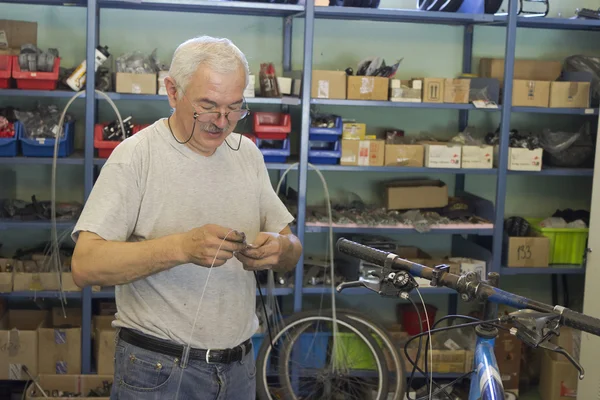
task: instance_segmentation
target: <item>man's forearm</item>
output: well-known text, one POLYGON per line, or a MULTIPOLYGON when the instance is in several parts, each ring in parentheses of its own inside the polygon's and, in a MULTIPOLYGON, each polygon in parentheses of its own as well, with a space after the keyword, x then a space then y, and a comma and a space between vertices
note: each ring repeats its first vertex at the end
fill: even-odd
POLYGON ((279 264, 275 271, 284 272, 293 270, 296 266, 301 255, 302 251, 302 245, 299 239, 295 235, 292 234, 282 235, 286 244, 281 256, 279 264))
POLYGON ((72 258, 72 269, 75 282, 80 287, 91 285, 111 286, 127 283, 171 268, 184 263, 177 235, 166 236, 162 238, 138 242, 124 242, 106 241, 96 235, 81 231, 80 237, 72 258))

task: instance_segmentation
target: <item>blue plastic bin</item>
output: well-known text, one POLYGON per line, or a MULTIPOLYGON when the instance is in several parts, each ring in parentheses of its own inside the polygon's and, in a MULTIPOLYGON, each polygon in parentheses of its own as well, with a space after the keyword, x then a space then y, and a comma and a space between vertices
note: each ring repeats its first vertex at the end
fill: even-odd
POLYGON ((19 131, 15 128, 15 136, 12 138, 0 138, 0 157, 14 157, 18 155, 19 131))
MULTIPOLYGON (((21 143, 23 155, 27 157, 53 157, 54 151, 55 139, 51 139, 47 138, 43 139, 32 139, 26 138, 25 128, 20 121, 15 124, 15 129, 21 143)), ((58 157, 67 157, 74 152, 74 122, 71 121, 64 124, 64 133, 62 137, 59 141, 58 157)))
POLYGON ((319 332, 317 333, 303 333, 295 344, 293 356, 300 357, 296 360, 302 368, 312 368, 319 369, 324 368, 326 364, 329 342, 331 338, 331 333, 319 332))
POLYGON ((270 140, 260 139, 256 138, 256 144, 261 151, 264 157, 265 162, 272 163, 282 163, 287 162, 289 156, 291 151, 290 143, 290 139, 280 140, 270 140), (281 148, 264 148, 260 147, 268 143, 272 143, 274 142, 281 146, 281 148))
POLYGON ((321 141, 317 142, 311 140, 309 143, 308 162, 312 164, 338 164, 339 160, 341 157, 341 141, 331 142, 325 142, 321 141))
POLYGON ((343 131, 343 127, 342 118, 336 115, 335 122, 335 128, 327 128, 309 127, 309 140, 314 141, 322 141, 331 142, 338 141, 343 131))

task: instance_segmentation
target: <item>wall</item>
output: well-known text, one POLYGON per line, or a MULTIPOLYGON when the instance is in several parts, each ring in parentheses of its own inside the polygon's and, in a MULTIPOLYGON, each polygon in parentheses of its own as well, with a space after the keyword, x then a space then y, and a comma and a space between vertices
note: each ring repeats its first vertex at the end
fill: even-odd
MULTIPOLYGON (((320 21, 315 24, 314 67, 340 69, 355 65, 366 56, 383 56, 388 63, 404 58, 398 74, 401 78, 420 76, 454 77, 461 72, 463 29, 458 27, 358 21, 320 21)), ((270 18, 139 11, 101 10, 100 44, 108 46, 114 56, 133 50, 150 52, 156 48, 161 59, 168 61, 177 44, 191 37, 204 34, 229 37, 247 54, 252 71, 257 72, 261 62, 270 61, 281 71, 283 20, 270 18)), ((509 177, 506 210, 507 215, 546 216, 559 207, 589 208, 591 182, 590 178, 530 177, 509 177)), ((0 4, 0 14, 3 18, 39 21, 39 47, 59 47, 64 66, 75 66, 85 57, 85 10, 80 8, 12 5, 0 4)), ((457 133, 458 112, 449 110, 373 109, 322 107, 321 111, 330 111, 368 123, 370 133, 389 127, 403 128, 410 136, 425 132, 444 138, 457 133)), ((571 54, 598 54, 598 33, 519 29, 516 57, 560 60, 571 54)), ((368 202, 380 202, 381 198, 376 189, 379 182, 394 176, 389 174, 331 172, 326 174, 332 195, 338 198, 343 191, 352 191, 368 202)), ((49 166, 20 166, 13 168, 17 173, 18 196, 27 200, 33 193, 42 198, 49 196, 49 166)), ((502 57, 504 53, 505 30, 494 27, 476 27, 473 51, 475 68, 480 57, 502 57)), ((560 116, 532 115, 514 115, 513 128, 538 130, 546 127, 576 129, 580 119, 560 116)), ((82 201, 83 177, 80 166, 60 166, 58 199, 82 201)), ((122 101, 118 105, 123 114, 133 113, 140 122, 149 122, 168 113, 167 103, 122 101)), ((506 278, 503 282, 511 289, 525 289, 541 300, 548 301, 549 277, 506 278)), ((449 237, 412 235, 399 237, 403 243, 419 245, 431 252, 442 254, 449 251, 449 237)), ((467 189, 491 200, 495 200, 495 179, 483 176, 468 176, 466 180, 467 189)), ((597 0, 553 0, 553 15, 572 16, 575 6, 597 8, 597 0)), ((293 69, 302 69, 303 19, 295 19, 293 35, 293 69)), ((473 112, 469 123, 484 133, 496 127, 499 121, 499 114, 473 112)), ((325 250, 326 236, 312 234, 306 236, 306 254, 319 254, 325 250)), ((309 173, 309 204, 320 204, 323 200, 322 188, 316 174, 309 173)), ((0 232, 0 241, 8 242, 9 250, 21 244, 31 232, 0 232)), ((414 8, 415 0, 382 0, 382 7, 414 8)), ((386 303, 370 296, 351 299, 353 303, 368 303, 379 310, 386 303)), ((0 105, 13 104, 24 106, 32 104, 32 99, 0 99, 0 105)), ((80 121, 84 118, 83 101, 77 101, 72 112, 80 121)), ((101 119, 113 119, 108 106, 101 101, 100 108, 101 119)), ((453 190, 454 175, 431 175, 445 180, 453 190)), ((81 147, 83 131, 79 129, 77 142, 81 147)), ((290 182, 294 183, 297 175, 291 172, 290 182)))

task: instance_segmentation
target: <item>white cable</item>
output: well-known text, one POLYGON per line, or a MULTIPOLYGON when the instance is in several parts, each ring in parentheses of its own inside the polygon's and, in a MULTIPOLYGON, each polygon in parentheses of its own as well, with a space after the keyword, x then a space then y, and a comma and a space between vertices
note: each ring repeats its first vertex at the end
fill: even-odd
POLYGON ((430 357, 429 368, 430 375, 429 396, 429 400, 433 400, 433 352, 432 337, 430 324, 428 315, 426 305, 423 298, 421 293, 417 287, 415 292, 417 292, 423 306, 424 311, 426 319, 428 333, 429 339, 429 353, 430 357))
MULTIPOLYGON (((209 269, 205 283, 198 305, 196 313, 188 341, 181 359, 180 364, 187 367, 190 349, 191 349, 191 344, 193 337, 199 314, 205 293, 207 288, 211 273, 217 258, 219 252, 223 244, 227 238, 234 231, 232 228, 225 236, 221 242, 219 246, 209 269)), ((177 400, 179 393, 182 380, 185 370, 184 368, 181 368, 181 372, 176 393, 175 400, 177 400)))

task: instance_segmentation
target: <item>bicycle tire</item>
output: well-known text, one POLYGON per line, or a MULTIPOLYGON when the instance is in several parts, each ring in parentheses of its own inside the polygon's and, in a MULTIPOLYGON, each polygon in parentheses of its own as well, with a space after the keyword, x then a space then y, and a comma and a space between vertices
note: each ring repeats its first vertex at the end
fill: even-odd
POLYGON ((363 313, 349 309, 338 309, 337 314, 341 313, 346 317, 363 324, 378 335, 384 343, 389 353, 393 359, 396 373, 396 386, 392 400, 405 400, 406 392, 406 366, 403 359, 398 352, 386 330, 380 323, 371 320, 363 313))
MULTIPOLYGON (((354 325, 353 322, 342 314, 337 315, 338 324, 351 328, 354 332, 363 338, 370 346, 376 359, 379 368, 381 384, 380 385, 378 400, 386 400, 389 387, 389 373, 383 352, 373 337, 361 326, 354 325)), ((256 361, 257 372, 256 377, 256 388, 259 400, 273 400, 269 391, 267 380, 267 361, 272 350, 271 344, 268 340, 264 340, 259 350, 256 361)), ((319 320, 328 322, 332 322, 331 312, 315 311, 303 311, 295 314, 284 321, 284 327, 273 336, 273 341, 276 342, 283 334, 304 324, 319 320)), ((296 399, 295 395, 286 388, 286 395, 285 399, 296 399)), ((289 381, 285 376, 284 381, 289 381)))

